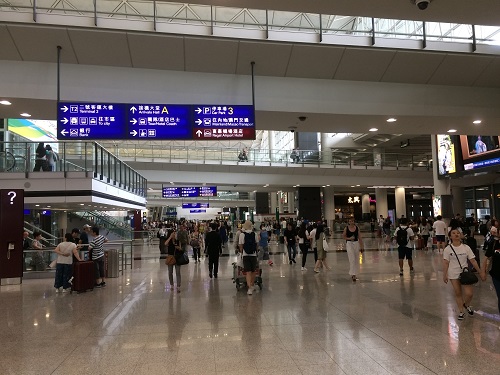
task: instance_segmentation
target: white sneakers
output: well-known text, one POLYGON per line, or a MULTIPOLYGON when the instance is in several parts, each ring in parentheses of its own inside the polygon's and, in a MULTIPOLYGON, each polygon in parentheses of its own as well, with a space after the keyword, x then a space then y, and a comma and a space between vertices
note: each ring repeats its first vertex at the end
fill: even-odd
POLYGON ((307 268, 303 267, 301 267, 301 271, 307 271, 307 268))
POLYGON ((253 293, 253 288, 248 288, 247 295, 252 295, 253 293))

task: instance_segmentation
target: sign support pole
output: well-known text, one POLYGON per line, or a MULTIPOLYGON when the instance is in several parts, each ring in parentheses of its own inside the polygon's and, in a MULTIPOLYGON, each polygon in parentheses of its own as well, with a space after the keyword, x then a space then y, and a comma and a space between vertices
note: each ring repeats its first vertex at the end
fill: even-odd
POLYGON ((57 104, 59 107, 60 97, 60 68, 61 52, 62 48, 61 46, 57 46, 57 104))
POLYGON ((252 92, 252 101, 254 120, 255 118, 255 80, 254 73, 255 61, 252 61, 251 64, 251 74, 252 92))

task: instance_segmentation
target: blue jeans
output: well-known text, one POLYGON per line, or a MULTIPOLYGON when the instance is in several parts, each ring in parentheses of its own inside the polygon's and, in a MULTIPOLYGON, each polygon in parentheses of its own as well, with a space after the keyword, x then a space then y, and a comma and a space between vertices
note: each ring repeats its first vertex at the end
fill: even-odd
POLYGON ((73 265, 71 264, 61 264, 57 263, 56 266, 56 271, 54 287, 56 288, 60 288, 61 286, 65 289, 70 288, 71 284, 69 282, 70 277, 71 279, 72 273, 72 269, 73 265))
POLYGON ((287 248, 289 259, 290 260, 295 259, 297 251, 296 248, 296 243, 289 243, 287 244, 287 248), (293 257, 292 255, 293 253, 293 257))
POLYGON ((500 279, 498 279, 494 277, 492 277, 493 284, 495 288, 497 296, 498 305, 498 309, 500 313, 500 279))

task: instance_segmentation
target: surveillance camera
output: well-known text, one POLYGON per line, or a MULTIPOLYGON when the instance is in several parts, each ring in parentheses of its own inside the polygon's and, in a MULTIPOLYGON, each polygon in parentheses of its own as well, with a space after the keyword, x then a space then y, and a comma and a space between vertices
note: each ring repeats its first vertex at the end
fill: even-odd
POLYGON ((421 10, 426 10, 431 2, 433 0, 414 0, 415 5, 421 10))
POLYGON ((291 133, 294 133, 296 129, 296 127, 294 126, 290 126, 289 129, 291 133))
POLYGON ((298 119, 302 122, 306 121, 307 117, 305 116, 299 116, 298 119))

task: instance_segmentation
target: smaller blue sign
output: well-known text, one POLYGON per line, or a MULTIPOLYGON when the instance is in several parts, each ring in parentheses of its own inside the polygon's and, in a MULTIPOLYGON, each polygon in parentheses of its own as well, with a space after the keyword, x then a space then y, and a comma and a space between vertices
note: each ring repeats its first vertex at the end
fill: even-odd
POLYGON ((202 197, 217 196, 217 187, 215 186, 203 186, 199 188, 199 196, 202 197))
POLYGON ((162 190, 162 197, 165 198, 179 198, 181 195, 181 188, 177 187, 163 187, 162 190))
POLYGON ((209 204, 207 203, 183 203, 182 206, 183 209, 194 209, 205 208, 209 208, 209 204))
POLYGON ((466 171, 480 168, 494 166, 500 164, 500 158, 495 158, 486 160, 483 161, 475 162, 467 164, 464 165, 464 168, 466 171))
POLYGON ((29 209, 24 209, 24 215, 26 216, 27 215, 31 215, 31 210, 29 209))
POLYGON ((52 215, 51 214, 51 210, 43 210, 41 213, 41 215, 48 216, 52 215))
POLYGON ((206 213, 206 209, 193 209, 189 211, 191 212, 189 213, 206 213))
POLYGON ((181 187, 181 197, 196 197, 200 196, 199 193, 199 188, 197 187, 181 187))

